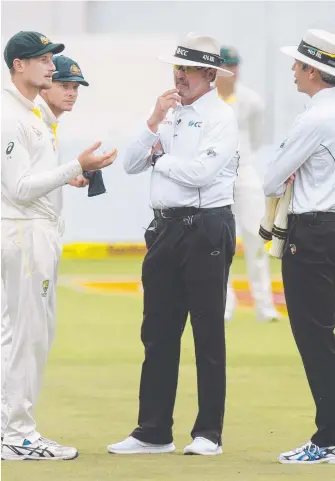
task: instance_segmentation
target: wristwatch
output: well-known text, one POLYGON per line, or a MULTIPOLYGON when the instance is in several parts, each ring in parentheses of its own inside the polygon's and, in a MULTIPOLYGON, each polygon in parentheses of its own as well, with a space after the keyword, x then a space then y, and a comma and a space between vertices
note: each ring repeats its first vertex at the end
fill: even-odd
POLYGON ((151 156, 151 165, 154 167, 158 159, 165 154, 165 152, 161 150, 156 150, 151 156))

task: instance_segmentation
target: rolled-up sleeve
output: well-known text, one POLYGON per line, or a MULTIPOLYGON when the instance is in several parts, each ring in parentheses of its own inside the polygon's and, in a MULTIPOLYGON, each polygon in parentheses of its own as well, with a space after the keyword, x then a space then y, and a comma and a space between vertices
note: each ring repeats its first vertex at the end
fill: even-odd
POLYGON ((16 203, 21 204, 32 202, 47 194, 57 188, 62 186, 82 172, 82 169, 78 160, 76 159, 66 164, 45 172, 35 173, 31 173, 31 160, 29 152, 26 133, 24 127, 18 122, 6 123, 5 129, 2 133, 2 182, 6 187, 10 196, 16 203))
POLYGON ((264 180, 264 191, 266 196, 273 197, 279 197, 283 195, 285 191, 285 183, 290 176, 298 170, 301 166, 317 149, 321 142, 320 125, 313 119, 312 115, 305 114, 300 116, 298 120, 293 125, 286 140, 282 143, 275 156, 268 164, 264 180))
POLYGON ((238 145, 238 129, 236 120, 232 118, 228 120, 222 120, 208 121, 204 123, 203 131, 200 138, 197 152, 194 158, 184 158, 168 154, 163 155, 157 162, 155 166, 155 171, 167 177, 178 184, 188 187, 195 187, 199 188, 207 185, 213 182, 219 172, 223 170, 229 163, 236 153, 238 145))

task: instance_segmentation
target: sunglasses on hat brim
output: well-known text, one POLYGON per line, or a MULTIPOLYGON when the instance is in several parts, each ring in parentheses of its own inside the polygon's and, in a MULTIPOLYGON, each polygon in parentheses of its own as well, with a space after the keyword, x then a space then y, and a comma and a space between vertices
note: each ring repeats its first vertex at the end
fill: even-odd
POLYGON ((211 67, 190 66, 178 65, 173 65, 174 70, 179 71, 183 71, 181 72, 188 73, 195 72, 199 70, 204 70, 211 67))

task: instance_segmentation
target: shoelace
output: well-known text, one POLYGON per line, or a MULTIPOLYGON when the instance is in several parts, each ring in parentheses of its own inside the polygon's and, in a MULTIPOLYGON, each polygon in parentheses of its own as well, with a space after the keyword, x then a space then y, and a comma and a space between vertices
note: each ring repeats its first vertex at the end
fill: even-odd
POLYGON ((312 443, 310 441, 308 442, 302 446, 297 448, 291 451, 294 453, 300 453, 304 451, 304 450, 309 448, 310 447, 312 443))
POLYGON ((40 441, 47 445, 52 446, 59 446, 59 442, 58 444, 57 442, 44 437, 40 437, 39 440, 40 441))

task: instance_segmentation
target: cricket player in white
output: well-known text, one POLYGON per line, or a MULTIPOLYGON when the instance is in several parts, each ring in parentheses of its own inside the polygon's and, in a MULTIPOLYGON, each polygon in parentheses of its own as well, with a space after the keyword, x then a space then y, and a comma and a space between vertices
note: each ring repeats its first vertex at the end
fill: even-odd
MULTIPOLYGON (((78 64, 71 59, 62 55, 53 57, 53 62, 57 71, 53 75, 53 82, 51 88, 45 89, 40 91, 40 96, 36 97, 35 102, 40 110, 43 120, 49 128, 54 150, 58 150, 58 139, 57 135, 58 119, 63 112, 71 111, 77 99, 80 85, 89 86, 88 82, 84 79, 78 64)), ((1 354, 2 382, 1 386, 2 404, 1 414, 2 438, 4 428, 7 424, 8 416, 8 409, 6 397, 6 367, 12 341, 12 331, 8 313, 8 309, 5 290, 2 281, 2 290, 1 301, 2 315, 1 338, 1 354)), ((81 174, 67 183, 76 187, 84 187, 88 185, 90 181, 81 174)), ((53 314, 55 315, 55 309, 52 309, 53 314)), ((50 292, 50 297, 55 294, 50 292)), ((53 298, 51 302, 56 302, 53 298)))
MULTIPOLYGON (((239 126, 240 140, 239 149, 240 157, 238 175, 235 185, 233 210, 236 217, 237 226, 241 234, 247 267, 247 271, 252 294, 255 304, 257 318, 262 321, 269 321, 278 319, 280 315, 277 311, 273 301, 268 256, 264 248, 264 242, 258 235, 259 226, 265 209, 264 197, 262 185, 251 159, 263 144, 264 111, 264 104, 257 93, 241 84, 239 80, 239 68, 240 58, 235 48, 221 47, 220 56, 225 60, 222 66, 233 73, 233 77, 217 77, 216 84, 220 97, 234 109, 239 126)), ((228 284, 225 320, 231 320, 236 306, 236 299, 230 276, 228 284)))
POLYGON ((39 459, 72 459, 78 456, 77 449, 60 445, 43 437, 37 432, 34 417, 34 410, 41 388, 44 370, 55 332, 55 294, 58 264, 61 252, 61 238, 64 224, 60 218, 62 206, 62 196, 61 187, 81 175, 84 170, 96 170, 111 164, 116 155, 115 151, 99 156, 93 155, 100 142, 81 153, 78 158, 64 165, 59 165, 57 153, 49 130, 41 118, 41 114, 34 101, 40 90, 50 88, 55 67, 51 56, 64 50, 64 44, 54 44, 39 32, 19 32, 10 39, 5 48, 4 57, 11 74, 12 86, 3 93, 2 126, 2 226, 1 273, 3 288, 7 301, 8 311, 1 323, 9 321, 11 329, 11 345, 7 353, 7 364, 5 368, 5 391, 2 396, 6 400, 8 419, 3 429, 2 460, 39 459))
MULTIPOLYGON (((89 86, 88 82, 84 78, 77 62, 68 57, 61 55, 53 56, 53 62, 55 66, 56 70, 53 75, 52 80, 53 80, 51 88, 41 90, 40 95, 35 99, 41 111, 42 118, 49 128, 52 137, 56 148, 58 148, 58 140, 57 131, 60 117, 63 113, 72 111, 78 97, 79 90, 80 86, 89 86)), ((82 174, 72 181, 68 183, 74 186, 81 187, 88 185, 88 181, 82 174)))

